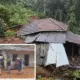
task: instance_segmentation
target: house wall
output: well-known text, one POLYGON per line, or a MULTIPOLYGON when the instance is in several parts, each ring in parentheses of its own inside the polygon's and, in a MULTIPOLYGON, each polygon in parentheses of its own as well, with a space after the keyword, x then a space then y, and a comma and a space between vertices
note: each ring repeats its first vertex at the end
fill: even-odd
POLYGON ((48 43, 37 43, 36 46, 36 63, 39 65, 43 65, 45 56, 47 55, 47 53, 49 45, 48 43))
POLYGON ((8 55, 11 62, 11 68, 12 68, 16 67, 14 66, 15 62, 13 60, 13 54, 8 52, 7 55, 8 58, 8 55))
MULTIPOLYGON (((13 58, 13 53, 10 53, 5 51, 1 51, 0 53, 4 56, 4 66, 6 70, 7 68, 7 58, 9 58, 11 62, 11 68, 14 68, 15 61, 14 63, 13 58)), ((29 55, 29 65, 27 66, 31 67, 34 67, 34 54, 26 54, 29 55)), ((25 54, 18 54, 18 58, 19 56, 22 60, 23 62, 24 60, 24 55, 27 55, 25 54)), ((23 67, 25 67, 24 63, 22 66, 23 67)), ((16 54, 17 54, 17 53, 16 52, 16 54)))
MULTIPOLYGON (((30 67, 34 67, 34 54, 29 54, 29 64, 28 66, 30 67)), ((24 62, 24 57, 26 54, 22 55, 24 54, 20 54, 18 55, 24 62)), ((24 66, 25 66, 25 65, 24 64, 24 66)), ((27 54, 27 55, 28 55, 28 54, 27 54)))
POLYGON ((4 68, 8 67, 7 66, 6 62, 7 58, 7 55, 5 51, 1 51, 1 53, 4 57, 4 68))
POLYGON ((29 65, 30 67, 34 67, 34 54, 30 54, 32 55, 29 55, 29 65))

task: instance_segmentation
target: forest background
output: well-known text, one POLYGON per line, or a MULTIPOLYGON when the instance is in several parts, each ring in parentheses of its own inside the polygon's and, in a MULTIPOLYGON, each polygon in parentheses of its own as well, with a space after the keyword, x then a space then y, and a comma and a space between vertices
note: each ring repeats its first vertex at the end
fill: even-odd
POLYGON ((30 21, 30 17, 32 16, 36 16, 41 19, 42 18, 50 18, 50 17, 62 22, 66 23, 66 25, 67 23, 69 27, 68 29, 75 33, 80 34, 80 0, 0 0, 0 36, 4 36, 5 30, 6 32, 7 27, 10 27, 16 25, 22 24, 26 24, 30 21))

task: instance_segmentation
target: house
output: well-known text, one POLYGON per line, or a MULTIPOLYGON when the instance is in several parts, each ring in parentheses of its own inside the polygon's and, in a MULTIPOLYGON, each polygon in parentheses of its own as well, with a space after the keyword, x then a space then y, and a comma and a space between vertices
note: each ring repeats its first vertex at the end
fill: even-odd
POLYGON ((10 59, 11 63, 11 67, 12 69, 15 68, 15 61, 18 56, 21 60, 22 58, 23 66, 24 67, 34 67, 34 48, 29 47, 25 47, 21 45, 22 46, 15 46, 9 45, 5 45, 1 46, 0 44, 0 53, 4 58, 4 67, 6 70, 7 66, 7 59, 10 59))
POLYGON ((25 26, 19 30, 17 34, 19 37, 19 35, 24 36, 25 36, 25 43, 36 43, 37 45, 37 50, 36 48, 37 52, 37 64, 42 65, 46 55, 47 55, 48 50, 49 46, 49 43, 63 43, 61 44, 65 43, 66 39, 66 33, 68 26, 65 24, 56 20, 49 18, 45 19, 35 20, 34 21, 27 25, 23 25, 25 26))
POLYGON ((66 52, 67 52, 69 56, 75 56, 79 57, 80 55, 80 35, 72 33, 71 31, 67 31, 66 36, 66 42, 64 46, 65 46, 66 52), (72 54, 69 54, 70 53, 72 54))
MULTIPOLYGON (((25 43, 36 43, 36 59, 37 59, 37 63, 38 65, 44 65, 46 63, 46 61, 48 61, 48 60, 51 61, 51 62, 48 63, 48 64, 52 64, 55 63, 55 61, 57 58, 54 57, 54 58, 52 57, 52 59, 50 59, 51 58, 51 56, 58 56, 61 59, 61 56, 65 56, 65 58, 62 58, 63 60, 61 60, 62 62, 61 62, 62 65, 64 63, 64 61, 66 62, 66 64, 68 64, 69 65, 69 62, 67 57, 66 52, 67 54, 71 54, 72 52, 70 53, 67 51, 67 49, 72 49, 72 46, 71 47, 66 46, 68 45, 68 43, 71 44, 70 42, 72 42, 74 44, 74 42, 76 42, 74 39, 70 39, 71 36, 70 35, 68 35, 70 33, 68 32, 68 25, 65 24, 65 23, 60 22, 51 18, 46 18, 46 19, 39 19, 39 20, 34 20, 34 21, 32 21, 30 24, 25 25, 18 31, 17 36, 24 36, 25 37, 25 43), (56 53, 56 55, 54 55, 49 53, 50 47, 53 48, 53 50, 56 49, 56 52, 53 52, 53 53, 56 53), (59 47, 61 46, 63 48, 60 49, 63 51, 63 54, 60 53, 61 51, 58 48, 56 48, 56 46, 59 46, 59 47), (57 54, 57 50, 59 54, 61 54, 61 56, 57 54), (51 55, 51 56, 48 56, 48 55, 51 55), (64 48, 64 46, 66 47, 64 48), (55 60, 53 60, 55 58, 55 60), (52 47, 52 46, 54 46, 52 47), (63 54, 65 54, 63 55, 63 54), (45 60, 47 60, 45 61, 45 60), (56 44, 56 45, 55 44, 56 44), (54 45, 55 45, 55 46, 54 45), (65 61, 66 60, 66 61, 65 61)), ((76 39, 76 36, 75 39, 76 39)), ((56 65, 57 65, 57 62, 56 65)), ((76 35, 74 34, 74 35, 76 35)), ((79 38, 78 39, 79 40, 79 38)), ((73 34, 73 33, 72 34, 73 34)), ((74 36, 73 36, 74 37, 74 36)), ((79 42, 79 41, 78 41, 79 42)), ((52 49, 51 49, 52 50, 52 49)), ((60 66, 61 66, 61 65, 60 66)))
POLYGON ((6 29, 8 30, 12 30, 17 31, 21 28, 22 28, 23 25, 22 24, 18 25, 20 24, 12 26, 6 29))

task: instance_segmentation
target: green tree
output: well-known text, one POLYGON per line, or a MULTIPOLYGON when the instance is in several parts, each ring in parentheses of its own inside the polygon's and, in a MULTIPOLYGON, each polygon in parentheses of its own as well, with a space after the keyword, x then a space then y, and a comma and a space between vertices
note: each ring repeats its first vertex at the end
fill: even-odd
POLYGON ((75 0, 77 1, 76 4, 75 9, 76 7, 76 16, 75 14, 77 22, 77 26, 80 27, 80 0, 75 0))
POLYGON ((30 9, 25 8, 22 4, 15 4, 17 5, 12 4, 10 8, 9 6, 10 18, 10 23, 9 21, 10 25, 21 24, 25 24, 29 22, 31 16, 37 15, 36 14, 36 13, 30 9))
POLYGON ((0 37, 4 36, 4 34, 6 26, 5 22, 0 18, 0 37))
POLYGON ((69 20, 68 19, 69 30, 70 30, 75 33, 76 33, 76 27, 77 29, 76 22, 75 11, 75 7, 73 6, 71 7, 70 7, 69 20))
POLYGON ((6 6, 0 5, 0 18, 4 20, 4 22, 8 24, 9 22, 10 17, 9 14, 10 16, 8 8, 4 7, 6 6))

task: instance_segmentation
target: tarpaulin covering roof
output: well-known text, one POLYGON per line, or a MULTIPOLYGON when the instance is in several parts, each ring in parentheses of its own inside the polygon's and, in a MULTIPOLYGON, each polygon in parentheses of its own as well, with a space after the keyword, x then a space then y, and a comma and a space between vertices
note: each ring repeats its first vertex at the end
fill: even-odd
POLYGON ((73 32, 68 31, 66 35, 68 35, 66 37, 66 41, 78 44, 80 44, 80 35, 72 33, 73 32))
POLYGON ((50 42, 48 52, 46 57, 44 61, 44 65, 47 66, 47 65, 56 64, 56 67, 59 67, 65 65, 69 65, 69 62, 64 48, 63 44, 59 44, 51 43, 50 42))
POLYGON ((35 20, 32 22, 28 24, 23 26, 17 33, 17 35, 25 35, 34 33, 44 31, 42 32, 47 31, 66 31, 68 27, 66 24, 58 21, 50 18, 45 18, 47 19, 43 19, 35 20))
POLYGON ((33 35, 28 35, 25 40, 25 43, 40 42, 48 42, 51 43, 49 42, 60 43, 65 43, 66 35, 65 33, 58 33, 50 32, 46 32, 44 33, 40 33, 33 35))

